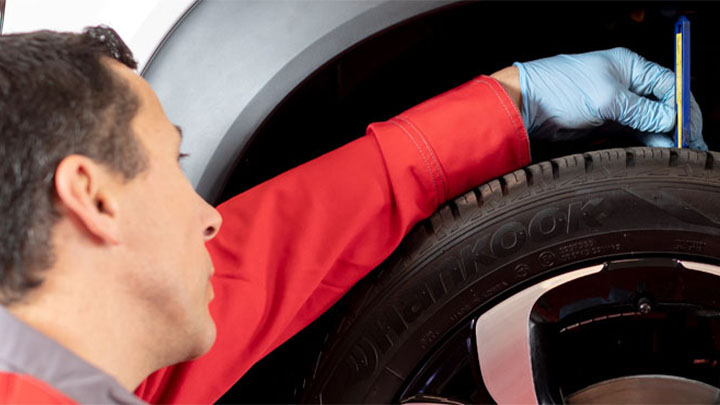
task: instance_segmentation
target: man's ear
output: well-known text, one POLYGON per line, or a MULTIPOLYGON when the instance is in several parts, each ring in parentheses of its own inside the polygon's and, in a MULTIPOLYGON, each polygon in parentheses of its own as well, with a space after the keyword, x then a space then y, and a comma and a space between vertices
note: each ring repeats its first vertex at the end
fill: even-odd
POLYGON ((57 167, 55 173, 55 186, 59 201, 64 207, 69 215, 73 216, 95 239, 109 244, 116 245, 120 242, 120 229, 118 219, 117 182, 116 174, 111 172, 88 157, 80 155, 69 155, 63 159, 57 167))

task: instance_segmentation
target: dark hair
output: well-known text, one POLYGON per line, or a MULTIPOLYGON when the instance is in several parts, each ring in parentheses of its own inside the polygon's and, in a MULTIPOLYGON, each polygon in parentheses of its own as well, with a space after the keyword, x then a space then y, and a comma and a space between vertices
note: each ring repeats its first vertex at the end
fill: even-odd
POLYGON ((139 100, 126 81, 112 71, 105 58, 112 58, 133 69, 138 67, 131 52, 115 31, 106 26, 85 28, 84 33, 63 33, 46 31, 0 36, 0 182, 0 304, 6 305, 21 298, 28 290, 42 283, 42 272, 53 264, 52 228, 61 216, 55 205, 56 194, 53 180, 56 167, 69 154, 82 154, 123 174, 129 180, 146 167, 146 156, 129 125, 139 106, 139 100))

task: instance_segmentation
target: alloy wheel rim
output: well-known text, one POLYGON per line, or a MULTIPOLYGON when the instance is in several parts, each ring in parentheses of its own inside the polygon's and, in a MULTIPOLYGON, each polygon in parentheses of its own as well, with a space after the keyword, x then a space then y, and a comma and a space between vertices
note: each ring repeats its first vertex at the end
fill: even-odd
MULTIPOLYGON (((709 278, 720 286, 720 267, 712 264, 659 257, 648 257, 637 259, 609 261, 569 271, 539 282, 515 293, 481 314, 475 316, 470 323, 458 326, 454 333, 454 343, 445 342, 438 345, 410 379, 398 400, 407 403, 455 403, 457 397, 422 388, 424 379, 430 382, 443 372, 436 366, 444 361, 443 368, 462 367, 457 361, 463 354, 477 372, 473 372, 476 388, 487 393, 498 403, 588 403, 589 392, 608 398, 611 394, 634 384, 636 398, 652 398, 650 387, 669 381, 698 398, 705 398, 715 394, 716 379, 695 378, 691 375, 669 373, 662 369, 641 370, 646 372, 628 373, 596 379, 578 387, 561 389, 559 396, 543 394, 543 368, 537 366, 539 349, 530 338, 538 326, 529 318, 538 316, 533 309, 550 294, 573 287, 574 283, 585 282, 604 275, 632 274, 634 268, 651 267, 663 267, 656 274, 678 274, 709 278)), ((654 322, 653 317, 669 308, 662 300, 657 301, 650 294, 649 298, 634 299, 632 310, 618 309, 619 313, 578 319, 555 327, 565 335, 569 335, 582 328, 601 328, 610 321, 621 320, 626 323, 654 322)), ((717 371, 718 361, 712 361, 713 370, 717 371)), ((701 362, 711 363, 704 356, 701 362)), ((654 402, 640 399, 636 402, 654 402)), ((720 315, 719 307, 713 312, 720 315)), ((467 369, 456 373, 467 373, 467 369)))

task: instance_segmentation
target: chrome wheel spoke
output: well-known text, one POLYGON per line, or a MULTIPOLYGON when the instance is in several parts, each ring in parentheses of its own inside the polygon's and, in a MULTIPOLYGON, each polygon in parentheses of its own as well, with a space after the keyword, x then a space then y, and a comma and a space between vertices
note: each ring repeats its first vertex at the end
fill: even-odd
POLYGON ((543 281, 516 294, 492 308, 479 317, 476 323, 475 337, 482 377, 488 391, 497 403, 517 403, 534 404, 538 403, 535 387, 531 358, 530 335, 530 314, 537 299, 545 293, 555 287, 581 277, 602 271, 603 265, 597 265, 568 273, 543 281))

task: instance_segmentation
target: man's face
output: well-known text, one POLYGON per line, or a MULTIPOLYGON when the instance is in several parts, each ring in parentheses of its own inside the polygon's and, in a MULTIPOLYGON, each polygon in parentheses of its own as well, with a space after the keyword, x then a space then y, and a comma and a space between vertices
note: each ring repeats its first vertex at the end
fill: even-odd
POLYGON ((123 263, 127 260, 128 269, 122 273, 120 282, 127 286, 129 294, 137 304, 148 308, 144 327, 164 336, 158 336, 158 344, 165 345, 166 353, 182 357, 167 360, 176 361, 199 356, 208 350, 214 341, 216 331, 207 307, 214 294, 209 280, 214 269, 204 243, 214 237, 221 224, 220 214, 196 193, 180 168, 179 161, 181 134, 165 115, 160 103, 150 86, 139 76, 119 63, 111 61, 112 69, 127 81, 140 100, 139 109, 131 124, 135 134, 147 153, 148 168, 121 186, 121 214, 123 263))

